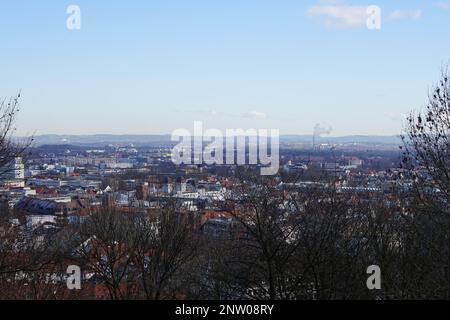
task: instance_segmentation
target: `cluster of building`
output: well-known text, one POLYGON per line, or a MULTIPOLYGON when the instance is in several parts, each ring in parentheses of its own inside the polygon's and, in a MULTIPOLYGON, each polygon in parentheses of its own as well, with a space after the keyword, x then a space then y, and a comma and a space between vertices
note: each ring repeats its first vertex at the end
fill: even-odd
MULTIPOLYGON (((93 213, 108 207, 124 214, 159 215, 166 201, 176 201, 178 214, 185 215, 196 229, 205 235, 215 237, 228 236, 244 238, 249 236, 236 218, 241 208, 238 193, 242 186, 251 183, 243 180, 236 173, 236 167, 189 165, 175 166, 171 161, 170 148, 149 149, 128 147, 119 148, 89 149, 75 153, 69 150, 44 151, 36 152, 28 159, 17 158, 3 168, 0 178, 0 215, 9 212, 16 212, 15 223, 22 225, 24 231, 51 234, 70 224, 80 223, 93 213)), ((386 165, 393 162, 382 157, 341 156, 336 158, 334 154, 314 155, 288 153, 282 153, 280 173, 274 180, 279 193, 298 192, 313 189, 332 189, 339 193, 350 193, 362 199, 369 199, 374 194, 386 194, 387 202, 391 193, 410 189, 410 184, 404 180, 397 180, 402 171, 393 165, 386 165), (333 177, 329 181, 312 178, 323 175, 333 177)), ((87 296, 99 299, 107 297, 107 291, 102 284, 94 282, 87 296)))
MULTIPOLYGON (((203 166, 191 165, 175 166, 171 161, 169 148, 136 148, 132 146, 116 148, 109 146, 103 149, 87 149, 75 152, 70 150, 47 150, 34 153, 32 157, 24 161, 20 158, 16 158, 6 167, 1 176, 0 201, 2 207, 21 214, 25 225, 30 229, 45 227, 49 229, 56 228, 61 221, 68 223, 82 219, 101 207, 109 206, 125 212, 139 212, 148 213, 157 212, 161 205, 161 199, 175 199, 180 205, 181 210, 195 216, 208 232, 214 232, 232 224, 232 216, 223 210, 224 204, 232 195, 232 190, 242 182, 227 171, 222 173, 216 166, 203 166)), ((281 158, 282 166, 281 171, 290 174, 300 173, 310 169, 336 176, 334 188, 341 192, 376 193, 388 193, 399 188, 408 188, 407 184, 400 185, 396 179, 398 169, 390 168, 376 170, 373 158, 363 159, 353 156, 343 156, 336 158, 329 156, 300 156, 285 154, 281 158)), ((297 187, 310 188, 315 182, 306 181, 297 182, 297 187)), ((287 185, 292 182, 279 180, 280 186, 287 185)))

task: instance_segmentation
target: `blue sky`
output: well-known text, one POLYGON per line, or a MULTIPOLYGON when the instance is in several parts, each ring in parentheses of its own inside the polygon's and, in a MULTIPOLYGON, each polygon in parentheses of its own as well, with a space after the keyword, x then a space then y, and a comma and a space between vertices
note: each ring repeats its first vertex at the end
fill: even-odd
POLYGON ((22 108, 18 122, 18 134, 34 133, 85 134, 101 133, 134 134, 168 133, 177 128, 193 128, 193 120, 203 120, 207 128, 279 128, 282 134, 310 134, 317 122, 333 127, 333 135, 362 134, 398 134, 402 128, 402 117, 409 111, 423 106, 429 88, 438 78, 441 65, 450 60, 450 1, 384 0, 363 1, 239 0, 215 1, 209 0, 95 1, 75 0, 71 2, 54 0, 38 1, 15 0, 1 3, 0 18, 0 97, 6 97, 22 91, 22 108), (368 30, 365 23, 358 15, 366 5, 378 5, 382 10, 382 30, 368 30), (81 30, 66 29, 67 8, 72 3, 81 8, 81 30))

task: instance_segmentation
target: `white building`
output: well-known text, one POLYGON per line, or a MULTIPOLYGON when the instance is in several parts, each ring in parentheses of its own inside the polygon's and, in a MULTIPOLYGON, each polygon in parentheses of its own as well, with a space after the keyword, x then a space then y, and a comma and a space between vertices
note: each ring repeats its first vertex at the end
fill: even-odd
POLYGON ((17 157, 7 165, 0 169, 1 179, 3 185, 12 188, 19 188, 24 187, 24 183, 25 173, 24 165, 21 157, 17 157))

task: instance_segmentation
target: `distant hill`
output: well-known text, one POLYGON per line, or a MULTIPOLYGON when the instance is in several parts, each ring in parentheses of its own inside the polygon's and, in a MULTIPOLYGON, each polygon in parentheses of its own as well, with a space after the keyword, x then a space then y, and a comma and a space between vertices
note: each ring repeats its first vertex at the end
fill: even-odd
MULTIPOLYGON (((351 143, 374 144, 401 144, 401 140, 400 136, 386 136, 356 135, 351 136, 347 136, 335 137, 322 136, 315 139, 317 143, 351 143)), ((308 142, 312 143, 313 137, 312 135, 285 135, 287 136, 282 136, 280 140, 283 142, 308 142)))
MULTIPOLYGON (((39 135, 34 137, 34 146, 51 145, 68 145, 91 146, 105 146, 110 144, 117 145, 128 145, 133 144, 138 146, 141 145, 167 144, 171 142, 171 135, 117 135, 109 134, 87 135, 53 135, 39 135)), ((397 145, 401 144, 401 140, 399 136, 371 136, 356 135, 352 136, 332 137, 318 137, 316 143, 343 143, 347 144, 351 143, 372 144, 393 144, 397 145)), ((285 135, 280 138, 281 143, 312 143, 313 137, 310 135, 285 135)))
POLYGON ((118 135, 100 134, 98 135, 39 135, 34 137, 34 143, 36 146, 47 145, 69 145, 92 146, 103 146, 111 144, 118 145, 128 145, 132 144, 139 145, 153 144, 166 143, 170 142, 170 135, 118 135))

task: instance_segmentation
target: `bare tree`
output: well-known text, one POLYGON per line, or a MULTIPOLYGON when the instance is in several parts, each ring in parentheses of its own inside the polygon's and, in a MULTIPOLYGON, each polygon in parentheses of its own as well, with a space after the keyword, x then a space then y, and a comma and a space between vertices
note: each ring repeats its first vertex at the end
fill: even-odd
POLYGON ((450 273, 448 266, 450 262, 450 250, 448 246, 450 238, 450 97, 450 73, 447 66, 442 71, 441 78, 431 90, 425 108, 421 113, 413 112, 408 118, 406 132, 403 138, 404 143, 403 176, 412 180, 412 196, 408 199, 411 218, 411 227, 414 231, 414 236, 411 240, 415 245, 408 248, 414 260, 415 268, 411 272, 415 274, 420 271, 424 276, 420 282, 414 282, 418 285, 414 297, 448 297, 449 293, 450 273))
POLYGON ((15 140, 13 136, 16 129, 15 124, 20 107, 20 92, 17 96, 0 100, 0 172, 0 176, 10 170, 8 166, 15 158, 22 156, 31 143, 33 138, 27 138, 22 141, 15 140))
POLYGON ((135 297, 136 291, 135 287, 136 281, 133 263, 135 256, 137 240, 138 239, 133 221, 127 216, 119 212, 114 208, 105 207, 101 210, 92 214, 87 221, 82 224, 78 234, 78 239, 75 254, 86 268, 93 273, 99 284, 105 286, 110 299, 115 300, 129 299, 135 297))
POLYGON ((11 222, 10 216, 3 216, 0 221, 0 297, 4 299, 20 299, 29 298, 33 296, 40 297, 46 284, 44 280, 43 276, 49 274, 48 270, 52 269, 64 256, 54 248, 54 239, 48 234, 42 233, 41 230, 26 230, 19 224, 11 222), (34 292, 25 289, 30 289, 33 285, 35 289, 34 292), (42 281, 33 281, 39 276, 42 281), (23 286, 24 290, 20 290, 23 286))
POLYGON ((176 202, 172 201, 165 204, 158 215, 154 217, 143 217, 137 225, 138 243, 135 258, 135 262, 138 272, 142 288, 146 299, 152 300, 167 299, 173 299, 182 297, 185 292, 185 283, 188 278, 187 267, 189 266, 198 250, 198 244, 194 230, 187 213, 179 213, 176 202))

